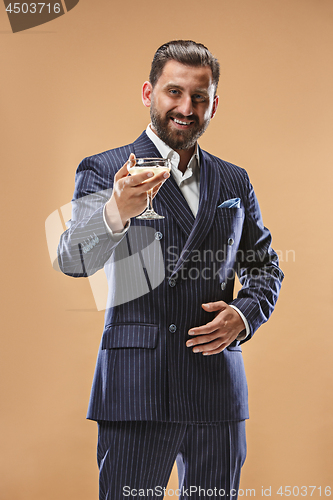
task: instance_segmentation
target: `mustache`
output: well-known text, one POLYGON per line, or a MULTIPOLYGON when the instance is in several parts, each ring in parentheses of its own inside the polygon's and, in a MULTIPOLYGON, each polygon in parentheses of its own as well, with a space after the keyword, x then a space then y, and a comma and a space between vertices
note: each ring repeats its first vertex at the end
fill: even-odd
POLYGON ((185 121, 188 120, 198 123, 198 117, 194 115, 190 115, 186 116, 179 113, 173 114, 171 110, 171 113, 170 111, 166 113, 166 117, 167 119, 172 118, 176 118, 176 119, 185 121))

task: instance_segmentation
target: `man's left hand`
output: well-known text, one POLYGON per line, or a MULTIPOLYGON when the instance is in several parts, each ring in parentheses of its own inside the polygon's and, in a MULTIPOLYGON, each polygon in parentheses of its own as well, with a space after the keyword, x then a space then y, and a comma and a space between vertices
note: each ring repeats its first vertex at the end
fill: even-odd
POLYGON ((200 327, 191 328, 188 334, 195 337, 186 342, 186 347, 193 347, 193 353, 201 353, 204 355, 218 354, 222 351, 235 340, 241 331, 245 329, 244 322, 236 310, 223 301, 218 301, 205 304, 202 304, 202 308, 208 312, 217 312, 214 320, 200 327))

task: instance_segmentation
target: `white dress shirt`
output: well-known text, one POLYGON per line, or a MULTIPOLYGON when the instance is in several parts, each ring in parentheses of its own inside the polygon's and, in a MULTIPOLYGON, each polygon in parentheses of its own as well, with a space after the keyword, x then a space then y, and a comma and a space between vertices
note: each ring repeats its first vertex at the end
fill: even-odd
MULTIPOLYGON (((195 152, 191 158, 184 173, 181 172, 178 168, 180 160, 180 155, 166 144, 154 133, 149 123, 146 130, 146 133, 149 138, 154 144, 158 150, 162 158, 169 158, 171 162, 171 174, 173 175, 174 179, 186 200, 195 218, 198 212, 200 189, 200 160, 198 152, 198 144, 196 144, 195 152)), ((249 335, 250 329, 247 321, 244 315, 236 306, 229 305, 236 310, 243 320, 245 327, 245 332, 241 332, 237 338, 237 340, 243 340, 249 335)), ((103 215, 105 224, 108 231, 114 240, 119 241, 127 231, 130 223, 127 224, 121 233, 113 233, 107 224, 105 219, 104 208, 103 215)))

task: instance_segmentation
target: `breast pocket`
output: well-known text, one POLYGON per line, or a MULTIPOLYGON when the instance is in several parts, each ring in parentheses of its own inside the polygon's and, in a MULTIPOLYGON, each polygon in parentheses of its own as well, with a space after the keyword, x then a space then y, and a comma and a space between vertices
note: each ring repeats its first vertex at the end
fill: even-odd
POLYGON ((224 248, 228 254, 231 254, 238 248, 242 233, 245 214, 243 208, 217 208, 215 222, 215 226, 217 233, 224 248))
POLYGON ((218 207, 217 210, 217 216, 221 216, 223 218, 244 218, 244 210, 243 208, 239 208, 231 207, 233 208, 222 207, 218 207))
POLYGON ((219 266, 219 274, 221 285, 226 287, 227 282, 234 279, 236 270, 235 267, 241 239, 242 235, 244 218, 245 216, 243 208, 229 208, 225 207, 221 208, 217 207, 216 214, 212 233, 212 237, 215 245, 219 248, 216 252, 216 256, 219 266))

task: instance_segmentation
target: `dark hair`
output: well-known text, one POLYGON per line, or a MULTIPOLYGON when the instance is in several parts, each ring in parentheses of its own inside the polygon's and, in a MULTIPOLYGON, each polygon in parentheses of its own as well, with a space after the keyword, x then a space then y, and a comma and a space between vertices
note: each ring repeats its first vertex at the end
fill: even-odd
POLYGON ((213 82, 216 91, 218 85, 220 73, 220 66, 218 61, 203 44, 188 40, 177 40, 175 41, 171 41, 159 47, 155 53, 152 63, 149 78, 150 83, 154 87, 162 73, 165 64, 170 60, 174 60, 189 66, 209 66, 212 72, 213 82))

